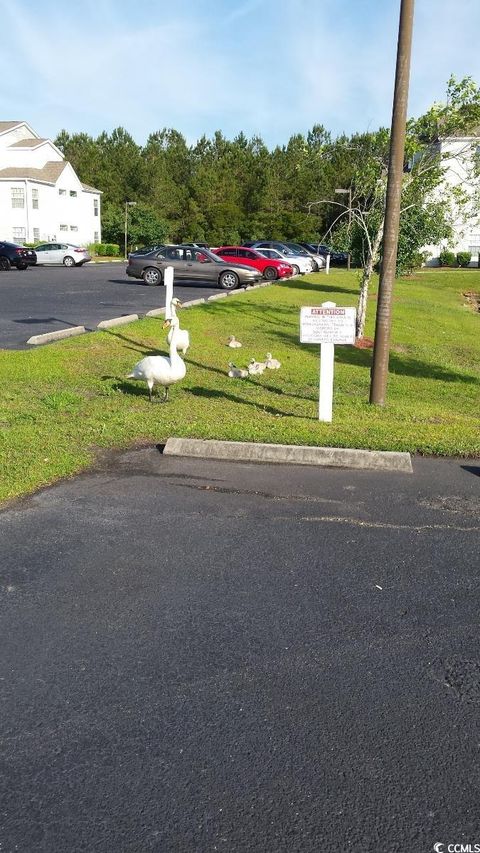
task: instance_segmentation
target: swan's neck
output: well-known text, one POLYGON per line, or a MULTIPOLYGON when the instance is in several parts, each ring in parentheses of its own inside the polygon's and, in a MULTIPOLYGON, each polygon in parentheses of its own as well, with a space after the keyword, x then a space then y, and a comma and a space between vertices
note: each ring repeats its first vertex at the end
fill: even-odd
MULTIPOLYGON (((170 346, 169 350, 171 362, 177 360, 181 360, 179 355, 178 355, 176 346, 178 337, 179 325, 178 319, 175 315, 172 319, 172 334, 170 342, 170 346)), ((173 311, 174 309, 172 305, 173 311)))

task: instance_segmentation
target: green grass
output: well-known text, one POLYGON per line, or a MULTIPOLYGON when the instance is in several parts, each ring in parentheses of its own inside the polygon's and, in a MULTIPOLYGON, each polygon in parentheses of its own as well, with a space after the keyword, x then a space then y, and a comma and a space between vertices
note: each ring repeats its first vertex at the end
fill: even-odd
MULTIPOLYGON (((71 476, 91 464, 99 450, 162 442, 171 435, 261 442, 360 447, 447 455, 480 456, 480 315, 464 305, 463 290, 480 290, 480 273, 430 270, 400 281, 395 285, 394 314, 387 406, 375 407, 368 405, 371 350, 337 346, 335 358, 334 423, 318 423, 319 347, 299 344, 299 307, 331 299, 341 305, 356 305, 358 286, 356 272, 333 271, 328 278, 321 274, 254 291, 182 312, 181 326, 189 329, 192 343, 187 359, 187 377, 171 390, 169 404, 150 404, 145 384, 124 378, 135 362, 148 353, 166 350, 162 319, 147 319, 106 332, 96 332, 26 352, 0 351, 1 400, 0 427, 1 501, 24 494, 62 477, 71 476), (247 380, 230 380, 226 374, 228 360, 244 366, 252 356, 262 360, 268 350, 282 362, 282 368, 247 380), (224 345, 230 333, 244 343, 241 350, 231 350, 224 345)), ((373 337, 376 294, 371 295, 366 334, 373 337)))

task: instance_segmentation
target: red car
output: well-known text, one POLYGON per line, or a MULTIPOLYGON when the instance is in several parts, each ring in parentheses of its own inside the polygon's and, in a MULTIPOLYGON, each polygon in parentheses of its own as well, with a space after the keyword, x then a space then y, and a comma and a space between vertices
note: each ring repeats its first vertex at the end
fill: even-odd
POLYGON ((244 264, 255 268, 259 270, 267 280, 273 280, 292 275, 293 271, 292 267, 286 261, 267 258, 258 251, 240 246, 225 246, 212 250, 223 259, 233 263, 244 264))

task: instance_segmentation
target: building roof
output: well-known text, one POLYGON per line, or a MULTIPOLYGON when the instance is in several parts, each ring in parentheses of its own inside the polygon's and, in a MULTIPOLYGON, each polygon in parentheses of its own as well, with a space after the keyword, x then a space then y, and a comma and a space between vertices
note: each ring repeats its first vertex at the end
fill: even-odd
POLYGON ((37 180, 41 182, 55 184, 61 174, 67 165, 67 161, 51 161, 46 163, 44 167, 40 168, 22 167, 8 167, 0 170, 0 179, 26 179, 37 180))
MULTIPOLYGON (((0 179, 21 180, 27 179, 44 183, 48 183, 54 185, 68 164, 68 161, 53 161, 47 162, 43 168, 17 167, 8 167, 0 170, 0 179)), ((103 191, 81 182, 82 189, 87 192, 94 193, 103 194, 103 191)))
POLYGON ((81 184, 84 191, 88 192, 95 193, 103 194, 103 191, 100 190, 82 182, 81 184))
POLYGON ((28 138, 26 139, 19 140, 13 143, 8 147, 12 148, 32 148, 51 141, 43 138, 28 138))
POLYGON ((0 121, 0 133, 2 133, 15 127, 23 124, 26 122, 20 121, 0 121))

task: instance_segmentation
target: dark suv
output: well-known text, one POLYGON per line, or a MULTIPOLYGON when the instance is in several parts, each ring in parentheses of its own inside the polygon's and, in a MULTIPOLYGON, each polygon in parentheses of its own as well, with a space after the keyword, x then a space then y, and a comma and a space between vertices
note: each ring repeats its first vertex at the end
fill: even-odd
POLYGON ((0 241, 0 271, 7 271, 13 266, 20 270, 25 270, 30 265, 35 265, 37 262, 37 256, 34 250, 8 242, 0 241))

